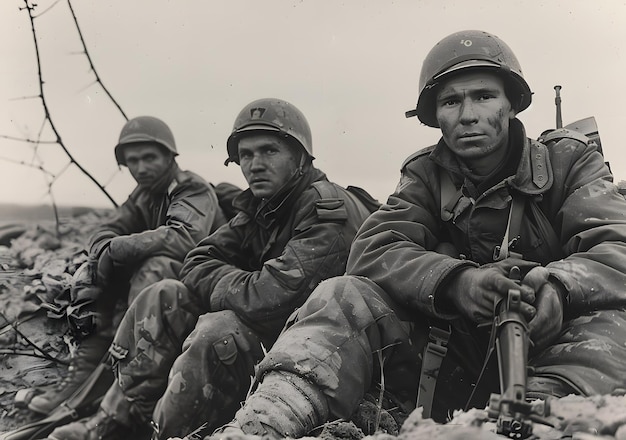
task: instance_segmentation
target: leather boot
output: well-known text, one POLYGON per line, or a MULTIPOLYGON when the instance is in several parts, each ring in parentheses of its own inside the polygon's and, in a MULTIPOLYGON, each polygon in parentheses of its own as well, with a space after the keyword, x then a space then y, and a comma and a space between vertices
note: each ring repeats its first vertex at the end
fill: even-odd
POLYGON ((108 415, 101 407, 94 416, 87 418, 56 428, 47 438, 47 440, 111 440, 128 439, 133 438, 133 430, 129 427, 122 424, 110 415, 108 415))
POLYGON ((103 358, 111 344, 112 338, 103 335, 95 334, 84 339, 80 344, 75 355, 71 360, 67 375, 58 383, 44 391, 44 393, 34 396, 28 405, 29 409, 34 412, 47 415, 75 392, 86 380, 103 358))

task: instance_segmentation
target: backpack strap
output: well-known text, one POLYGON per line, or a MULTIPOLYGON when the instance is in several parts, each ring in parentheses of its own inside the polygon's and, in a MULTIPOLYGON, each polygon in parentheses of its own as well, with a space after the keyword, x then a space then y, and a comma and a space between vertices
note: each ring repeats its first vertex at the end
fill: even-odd
POLYGON ((313 182, 312 185, 317 191, 321 198, 315 202, 316 206, 317 215, 319 219, 324 221, 345 222, 348 218, 348 214, 345 205, 344 199, 339 197, 338 191, 334 184, 328 181, 323 180, 313 182))

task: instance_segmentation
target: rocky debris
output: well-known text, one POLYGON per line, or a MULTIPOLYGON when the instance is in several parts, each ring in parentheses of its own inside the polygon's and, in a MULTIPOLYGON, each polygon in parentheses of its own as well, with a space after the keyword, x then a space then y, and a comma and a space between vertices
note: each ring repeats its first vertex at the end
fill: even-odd
POLYGON ((104 209, 83 211, 79 215, 60 219, 58 226, 54 221, 44 221, 27 225, 0 226, 0 280, 0 432, 9 430, 34 420, 35 416, 29 411, 14 405, 17 391, 56 383, 66 374, 68 357, 73 342, 66 337, 67 326, 64 320, 58 319, 62 314, 55 315, 54 311, 60 309, 69 299, 69 288, 72 274, 87 258, 84 247, 94 226, 104 221, 111 211, 104 209))

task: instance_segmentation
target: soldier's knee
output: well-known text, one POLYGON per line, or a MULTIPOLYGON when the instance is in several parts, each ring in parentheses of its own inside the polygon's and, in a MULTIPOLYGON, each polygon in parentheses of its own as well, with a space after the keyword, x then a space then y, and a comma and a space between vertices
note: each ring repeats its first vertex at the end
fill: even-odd
POLYGON ((223 310, 223 311, 207 313, 199 317, 194 330, 189 338, 202 340, 205 343, 212 343, 216 340, 220 339, 222 335, 234 333, 238 331, 238 319, 235 313, 230 310, 223 310))
POLYGON ((144 260, 134 272, 130 279, 129 300, 131 301, 144 289, 164 279, 177 279, 182 263, 169 257, 161 256, 154 256, 144 260))
POLYGON ((157 301, 163 304, 172 304, 177 302, 178 298, 185 297, 188 291, 182 282, 172 279, 164 279, 156 282, 146 287, 138 293, 131 306, 135 308, 139 307, 143 307, 147 304, 151 304, 157 301))
POLYGON ((369 296, 373 292, 381 291, 378 286, 366 278, 347 275, 327 279, 321 282, 311 296, 323 300, 331 300, 337 303, 352 303, 355 297, 369 296))
POLYGON ((242 337, 243 332, 239 325, 239 321, 235 313, 229 310, 209 313, 200 316, 193 331, 189 335, 186 339, 183 345, 183 350, 192 356, 197 356, 197 353, 206 353, 208 349, 209 357, 216 356, 219 360, 228 365, 236 359, 239 348, 236 342, 237 337, 242 337))

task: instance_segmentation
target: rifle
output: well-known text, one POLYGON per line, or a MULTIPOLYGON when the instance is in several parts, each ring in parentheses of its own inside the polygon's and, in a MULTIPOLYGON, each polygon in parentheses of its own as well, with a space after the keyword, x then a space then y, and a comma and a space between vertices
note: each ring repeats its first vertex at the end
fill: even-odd
MULTIPOLYGON (((499 371, 501 395, 491 394, 488 410, 488 417, 496 420, 497 432, 510 438, 525 439, 531 436, 533 427, 532 421, 538 417, 543 418, 549 416, 549 401, 541 401, 531 403, 526 401, 527 373, 527 363, 529 343, 529 330, 527 322, 520 311, 521 301, 521 292, 517 289, 510 289, 505 298, 500 301, 496 307, 496 314, 493 328, 496 333, 496 347, 499 371)), ((513 267, 510 272, 510 278, 520 284, 520 271, 518 267, 513 267)))

